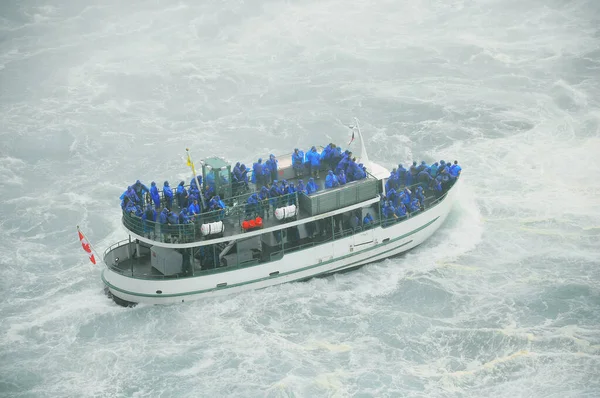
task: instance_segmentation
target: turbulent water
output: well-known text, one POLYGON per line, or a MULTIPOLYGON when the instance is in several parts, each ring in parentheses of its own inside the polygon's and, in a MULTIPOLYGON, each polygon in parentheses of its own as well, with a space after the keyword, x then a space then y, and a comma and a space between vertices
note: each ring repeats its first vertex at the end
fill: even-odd
POLYGON ((0 4, 0 255, 0 395, 14 397, 144 396, 157 397, 322 397, 434 397, 595 397, 600 395, 600 145, 600 5, 596 0, 268 1, 94 1, 23 1, 0 4), (459 160, 464 171, 459 200, 443 227, 424 245, 404 256, 372 264, 352 273, 179 305, 123 309, 106 298, 100 278, 101 265, 91 266, 76 237, 79 224, 99 252, 127 235, 120 223, 119 194, 138 178, 147 183, 191 178, 182 157, 187 146, 198 159, 211 154, 249 162, 257 156, 349 140, 348 124, 359 117, 370 157, 389 168, 414 160, 459 160))

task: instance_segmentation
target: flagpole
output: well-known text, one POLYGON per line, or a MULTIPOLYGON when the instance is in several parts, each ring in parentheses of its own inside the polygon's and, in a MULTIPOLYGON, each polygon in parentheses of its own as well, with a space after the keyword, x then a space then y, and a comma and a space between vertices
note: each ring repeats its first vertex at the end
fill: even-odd
POLYGON ((90 248, 95 254, 99 260, 100 261, 104 262, 103 258, 100 256, 91 243, 85 234, 80 230, 79 225, 77 225, 77 230, 84 238, 90 246, 90 248))
POLYGON ((361 154, 360 159, 364 166, 370 169, 370 165, 368 157, 364 143, 364 141, 360 128, 358 119, 355 117, 354 119, 356 124, 357 130, 361 143, 361 154))
POLYGON ((202 190, 201 184, 200 184, 196 174, 195 167, 190 155, 189 148, 186 148, 187 155, 187 159, 190 164, 194 177, 196 181, 200 196, 202 203, 203 209, 207 210, 206 209, 206 205, 202 190))

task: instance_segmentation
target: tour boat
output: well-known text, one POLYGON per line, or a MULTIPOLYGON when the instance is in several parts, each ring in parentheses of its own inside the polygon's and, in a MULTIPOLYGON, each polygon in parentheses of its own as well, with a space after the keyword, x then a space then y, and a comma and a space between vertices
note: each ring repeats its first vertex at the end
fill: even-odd
MULTIPOLYGON (((360 141, 360 152, 357 157, 366 169, 366 177, 335 188, 323 189, 326 170, 322 170, 318 191, 309 195, 296 192, 250 209, 247 202, 249 196, 260 189, 250 182, 245 192, 236 191, 232 184, 231 165, 222 158, 213 157, 202 160, 202 179, 197 179, 203 188, 210 182, 226 207, 219 211, 203 213, 193 223, 168 225, 150 221, 125 211, 122 215, 122 223, 128 232, 128 239, 113 244, 104 252, 103 260, 106 265, 101 277, 108 295, 119 305, 132 306, 138 303, 155 304, 170 304, 264 288, 288 282, 301 281, 355 268, 403 253, 421 244, 443 224, 452 208, 460 178, 436 197, 426 193, 423 209, 399 219, 383 217, 382 203, 390 171, 368 159, 358 121, 353 129, 360 141), (350 217, 362 221, 369 212, 373 220, 370 224, 349 223, 350 217)), ((299 179, 293 169, 291 155, 278 156, 277 179, 291 182, 299 179)), ((196 173, 188 153, 188 163, 196 173)))

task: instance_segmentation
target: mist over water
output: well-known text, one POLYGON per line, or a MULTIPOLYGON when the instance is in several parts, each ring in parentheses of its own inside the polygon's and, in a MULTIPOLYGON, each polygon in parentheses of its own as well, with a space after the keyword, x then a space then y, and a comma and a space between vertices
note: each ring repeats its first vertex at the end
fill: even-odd
POLYGON ((171 397, 266 396, 273 397, 370 396, 451 397, 597 397, 600 393, 600 185, 596 176, 600 160, 600 3, 591 0, 545 1, 480 0, 476 1, 224 1, 220 2, 112 1, 4 2, 0 7, 0 246, 0 395, 15 397, 134 396, 171 397), (191 176, 181 157, 188 146, 197 159, 213 154, 250 163, 256 157, 332 141, 344 146, 349 139, 348 123, 359 117, 370 158, 389 168, 411 161, 460 160, 464 173, 459 200, 443 227, 427 242, 404 256, 371 264, 356 272, 175 306, 120 308, 104 296, 99 266, 91 266, 77 239, 75 225, 79 225, 99 252, 127 235, 120 223, 119 194, 135 180, 176 183, 191 176))

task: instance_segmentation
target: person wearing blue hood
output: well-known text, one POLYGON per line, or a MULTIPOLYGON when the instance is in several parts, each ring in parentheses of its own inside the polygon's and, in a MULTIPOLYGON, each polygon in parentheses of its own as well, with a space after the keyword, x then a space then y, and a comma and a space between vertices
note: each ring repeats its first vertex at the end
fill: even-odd
POLYGON ((144 199, 144 195, 149 192, 149 189, 143 184, 142 184, 140 180, 137 180, 132 187, 136 194, 140 199, 142 202, 144 199))
POLYGON ((383 216, 384 216, 386 220, 385 224, 388 225, 390 221, 394 221, 399 217, 395 214, 396 210, 395 207, 387 200, 386 200, 382 209, 383 216))
POLYGON ((178 217, 178 223, 181 224, 186 224, 190 223, 190 220, 187 207, 186 209, 185 207, 180 213, 178 217))
POLYGON ((317 150, 315 146, 312 146, 310 152, 307 153, 307 159, 310 163, 309 162, 310 171, 310 175, 314 178, 319 178, 320 159, 320 155, 317 150))
POLYGON ((416 213, 421 210, 421 209, 418 198, 414 197, 416 198, 413 198, 409 206, 409 209, 411 214, 416 213))
POLYGON ((339 186, 339 183, 336 176, 334 175, 332 170, 329 170, 325 182, 325 188, 334 188, 339 186))
POLYGON ((157 214, 155 210, 152 206, 148 206, 144 212, 142 216, 142 223, 143 229, 145 236, 150 237, 155 229, 155 223, 157 219, 157 214))
POLYGON ((296 192, 305 194, 306 196, 308 193, 302 179, 299 179, 298 182, 298 184, 296 188, 296 192))
POLYGON ((248 198, 246 202, 245 211, 245 218, 248 219, 252 218, 256 215, 254 214, 259 214, 258 207, 259 200, 257 195, 256 193, 252 193, 248 198))
POLYGON ((124 210, 127 214, 131 215, 135 215, 137 209, 136 208, 136 204, 132 201, 127 201, 125 205, 124 210))
POLYGON ((424 187, 429 185, 432 178, 425 168, 424 170, 420 171, 417 176, 417 181, 420 185, 418 186, 422 186, 424 187))
POLYGON ((253 163, 253 169, 251 178, 251 182, 257 185, 258 186, 264 185, 264 183, 262 177, 262 170, 263 166, 262 162, 262 158, 259 158, 257 162, 253 163))
POLYGON ((346 175, 344 171, 344 170, 339 169, 339 173, 337 176, 338 181, 340 185, 341 186, 346 184, 347 180, 346 175))
POLYGON ((396 210, 395 215, 396 213, 397 218, 401 220, 407 218, 407 210, 405 205, 403 204, 405 203, 400 203, 396 210))
POLYGON ((447 168, 447 165, 445 161, 444 160, 440 160, 440 164, 439 165, 437 174, 440 175, 443 171, 443 170, 447 168))
POLYGON ((188 202, 187 204, 188 195, 187 191, 184 185, 184 181, 180 181, 177 188, 176 193, 177 200, 179 208, 183 208, 187 207, 188 202))
POLYGON ((270 159, 266 161, 270 174, 270 178, 273 182, 274 181, 278 178, 278 161, 274 155, 270 153, 269 158, 270 159))
POLYGON ((296 193, 296 189, 292 180, 289 184, 288 189, 288 205, 296 204, 296 195, 293 194, 296 193))
POLYGON ((139 199, 133 190, 131 186, 128 186, 126 190, 120 195, 121 205, 122 208, 126 208, 127 206, 130 202, 136 203, 140 200, 139 199))
POLYGON ((154 204, 155 208, 157 211, 160 207, 160 196, 157 186, 156 188, 156 184, 153 180, 151 183, 150 194, 150 196, 154 204))
POLYGON ((279 198, 283 193, 277 180, 274 180, 269 190, 269 196, 270 200, 269 201, 270 205, 275 209, 277 206, 278 208, 279 198))
POLYGON ((292 155, 292 165, 295 175, 296 179, 297 178, 302 176, 304 171, 304 152, 300 150, 296 147, 292 155))
POLYGON ((437 176, 438 170, 438 162, 436 162, 430 166, 429 170, 429 174, 434 178, 437 176))
POLYGON ((370 212, 367 212, 366 216, 363 219, 363 228, 366 229, 370 228, 373 225, 374 221, 370 212))
POLYGON ((395 206, 393 207, 397 207, 400 200, 398 195, 395 189, 394 190, 393 188, 388 191, 386 191, 386 196, 389 201, 395 206))
POLYGON ((440 198, 442 196, 443 192, 442 183, 441 184, 441 179, 436 178, 433 182, 433 191, 436 199, 440 198))
POLYGON ((165 236, 169 231, 168 230, 168 216, 169 212, 168 208, 164 207, 158 217, 159 225, 160 225, 159 232, 161 235, 164 242, 165 236))
POLYGON ((169 185, 168 181, 165 181, 163 187, 163 196, 166 203, 168 209, 172 209, 173 197, 173 193, 169 185))
POLYGON ((309 181, 306 187, 307 193, 309 195, 318 191, 318 187, 316 183, 315 182, 313 177, 310 177, 309 181))
POLYGON ((168 224, 173 225, 179 224, 178 223, 178 215, 176 212, 170 211, 169 211, 167 216, 168 224))
POLYGON ((401 185, 406 185, 406 175, 407 171, 402 164, 398 164, 397 173, 399 187, 403 186, 401 185))
POLYGON ((424 208, 425 198, 424 194, 424 190, 422 186, 418 186, 415 191, 414 196, 414 197, 418 199, 421 208, 424 208))
POLYGON ((268 162, 264 162, 266 163, 263 163, 261 171, 262 175, 262 183, 265 185, 269 185, 271 182, 271 174, 268 162))
POLYGON ((188 206, 188 214, 192 217, 194 217, 196 215, 200 214, 200 206, 197 199, 194 199, 192 203, 188 206))

